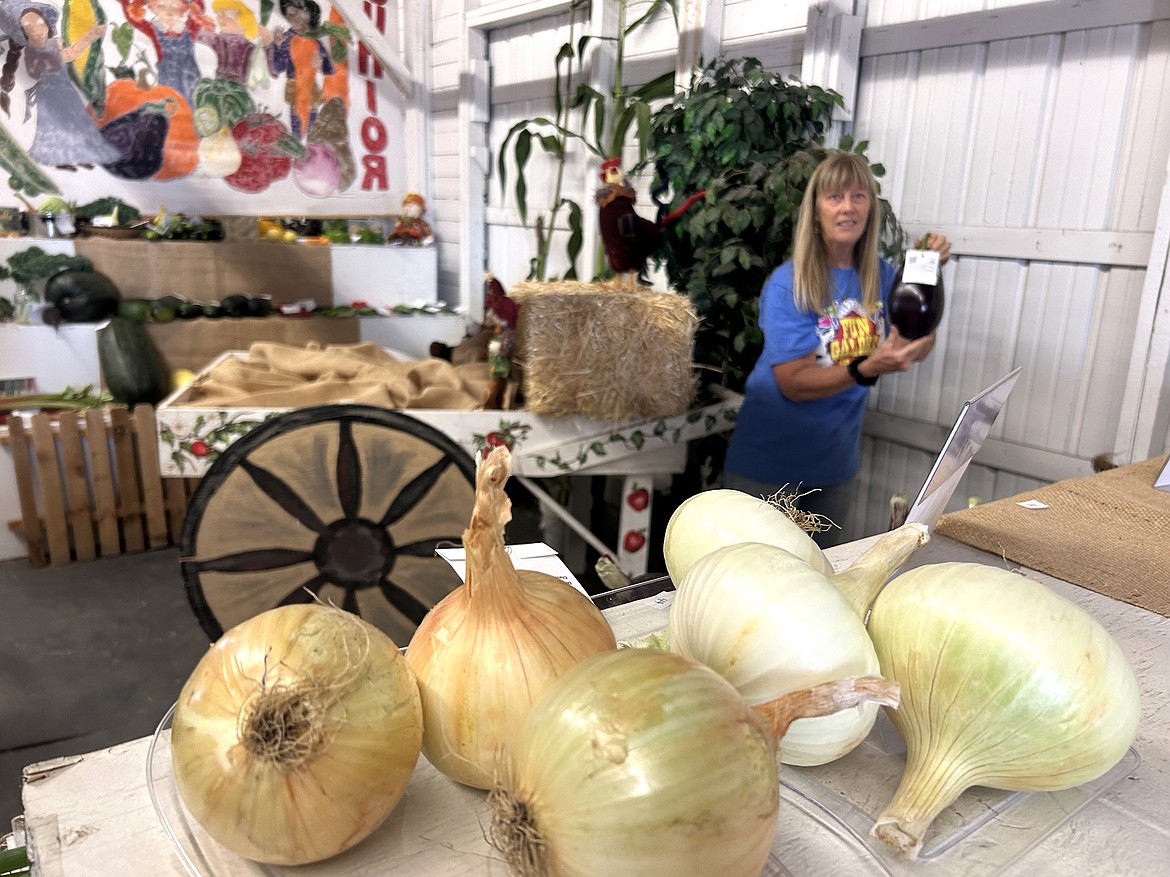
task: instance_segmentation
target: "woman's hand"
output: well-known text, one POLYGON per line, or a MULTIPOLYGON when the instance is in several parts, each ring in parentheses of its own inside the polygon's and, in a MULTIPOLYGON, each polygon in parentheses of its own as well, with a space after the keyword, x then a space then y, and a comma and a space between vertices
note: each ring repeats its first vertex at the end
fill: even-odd
MULTIPOLYGON (((940 253, 940 264, 946 264, 949 260, 951 249, 951 243, 945 235, 937 232, 930 232, 927 239, 926 248, 940 253)), ((922 239, 916 240, 914 246, 917 250, 922 248, 922 239)))
POLYGON ((924 360, 932 350, 936 340, 935 333, 913 340, 907 339, 892 325, 889 333, 861 367, 862 372, 868 376, 874 376, 905 371, 913 364, 924 360))

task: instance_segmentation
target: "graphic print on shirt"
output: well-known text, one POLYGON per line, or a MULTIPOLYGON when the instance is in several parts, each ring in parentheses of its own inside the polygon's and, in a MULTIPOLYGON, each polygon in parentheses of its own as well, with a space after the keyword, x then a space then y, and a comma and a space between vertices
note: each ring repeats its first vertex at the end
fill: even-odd
POLYGON ((871 355, 878 345, 880 336, 884 333, 884 310, 880 306, 874 318, 867 316, 860 301, 854 298, 847 298, 837 303, 818 318, 817 325, 818 346, 816 352, 817 365, 830 366, 849 362, 858 357, 871 355))

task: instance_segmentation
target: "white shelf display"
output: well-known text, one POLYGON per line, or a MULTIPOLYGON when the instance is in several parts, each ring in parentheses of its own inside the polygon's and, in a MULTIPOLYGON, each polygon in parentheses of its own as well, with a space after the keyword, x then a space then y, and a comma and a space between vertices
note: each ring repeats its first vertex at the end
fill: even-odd
POLYGON ((432 246, 408 246, 348 245, 330 245, 334 305, 365 302, 372 307, 432 304, 437 301, 438 277, 437 249, 432 246))

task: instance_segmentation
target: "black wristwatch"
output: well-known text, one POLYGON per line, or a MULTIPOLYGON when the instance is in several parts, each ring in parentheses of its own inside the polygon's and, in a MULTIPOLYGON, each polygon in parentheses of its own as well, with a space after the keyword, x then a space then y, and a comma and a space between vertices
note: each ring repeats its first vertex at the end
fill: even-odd
POLYGON ((862 356, 854 359, 848 363, 847 370, 850 375, 857 384, 863 386, 874 386, 878 381, 878 376, 867 377, 861 374, 859 370, 859 365, 869 357, 862 356))

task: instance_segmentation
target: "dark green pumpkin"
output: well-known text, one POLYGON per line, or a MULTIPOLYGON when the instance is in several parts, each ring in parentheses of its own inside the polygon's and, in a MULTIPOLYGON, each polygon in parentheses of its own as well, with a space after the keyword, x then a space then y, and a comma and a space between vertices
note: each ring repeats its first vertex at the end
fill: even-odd
POLYGON ((69 269, 57 273, 48 278, 45 284, 45 300, 57 308, 63 320, 70 322, 99 322, 113 315, 117 310, 120 299, 119 290, 109 277, 97 271, 69 269))
POLYGON ((103 380, 114 400, 128 405, 143 404, 157 404, 167 395, 170 383, 163 361, 155 348, 143 323, 115 317, 98 334, 98 357, 103 380))

